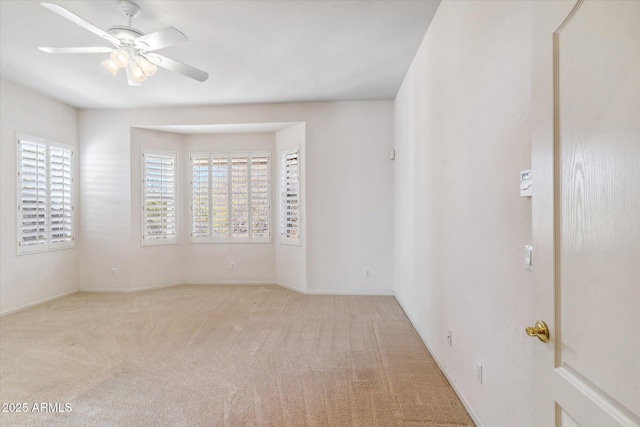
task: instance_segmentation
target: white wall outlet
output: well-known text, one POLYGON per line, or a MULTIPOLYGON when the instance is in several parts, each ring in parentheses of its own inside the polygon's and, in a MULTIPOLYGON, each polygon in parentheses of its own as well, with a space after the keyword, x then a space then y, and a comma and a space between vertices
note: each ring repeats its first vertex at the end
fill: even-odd
POLYGON ((483 379, 482 366, 479 362, 476 362, 475 371, 476 369, 476 377, 477 381, 481 384, 483 383, 483 379))
POLYGON ((236 267, 235 262, 230 262, 229 265, 229 269, 231 270, 235 270, 236 267))
POLYGON ((447 332, 447 342, 449 346, 452 346, 452 333, 449 329, 447 332))
POLYGON ((371 271, 372 270, 369 269, 365 270, 364 277, 368 279, 369 278, 371 277, 371 271))
POLYGON ((116 276, 117 274, 117 269, 118 268, 114 267, 110 270, 112 271, 112 276, 116 276))
POLYGON ((531 271, 532 269, 532 255, 533 247, 529 245, 525 245, 525 269, 531 271))

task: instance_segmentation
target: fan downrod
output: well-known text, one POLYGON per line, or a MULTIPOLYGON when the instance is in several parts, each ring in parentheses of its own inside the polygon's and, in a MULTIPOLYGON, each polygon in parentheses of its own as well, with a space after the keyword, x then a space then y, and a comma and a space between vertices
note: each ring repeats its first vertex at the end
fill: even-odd
POLYGON ((136 28, 132 27, 131 23, 132 19, 137 17, 141 12, 141 8, 136 4, 128 0, 117 0, 117 7, 128 19, 128 25, 117 25, 108 29, 107 33, 127 44, 134 41, 137 38, 144 35, 144 33, 136 28))

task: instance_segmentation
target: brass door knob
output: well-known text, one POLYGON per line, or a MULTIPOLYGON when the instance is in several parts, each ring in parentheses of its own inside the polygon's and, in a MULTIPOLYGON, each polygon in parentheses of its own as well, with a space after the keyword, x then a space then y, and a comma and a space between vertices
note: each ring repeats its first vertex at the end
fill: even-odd
POLYGON ((547 343, 550 339, 550 335, 548 327, 544 321, 538 320, 534 327, 526 327, 526 331, 527 335, 531 336, 535 336, 543 342, 547 343))

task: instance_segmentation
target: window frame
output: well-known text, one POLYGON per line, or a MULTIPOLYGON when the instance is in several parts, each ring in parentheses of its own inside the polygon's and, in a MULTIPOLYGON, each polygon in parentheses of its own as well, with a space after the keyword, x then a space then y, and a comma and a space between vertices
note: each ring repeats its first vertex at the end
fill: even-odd
POLYGON ((178 156, 177 152, 173 151, 147 148, 142 147, 141 152, 141 242, 141 246, 146 247, 170 245, 174 245, 179 244, 179 230, 180 226, 179 219, 179 184, 178 179, 179 175, 178 156), (154 156, 173 157, 174 177, 174 195, 173 199, 174 205, 174 210, 175 232, 174 237, 163 239, 146 239, 146 229, 145 225, 146 215, 146 154, 154 156))
POLYGON ((189 153, 189 160, 190 216, 189 223, 190 243, 199 244, 242 243, 272 243, 272 237, 272 170, 271 163, 272 159, 270 151, 259 150, 253 151, 223 151, 205 152, 201 151, 189 153), (268 213, 267 217, 268 225, 268 236, 253 236, 252 229, 252 186, 251 160, 254 157, 267 157, 267 197, 268 213), (233 181, 232 174, 233 158, 246 157, 247 162, 248 231, 247 236, 233 236, 231 229, 233 225, 232 214, 233 193, 232 188, 233 181), (208 159, 208 192, 207 198, 209 207, 208 236, 194 237, 194 178, 193 174, 194 158, 204 158, 208 159), (213 158, 226 158, 227 172, 227 204, 228 220, 226 236, 213 236, 213 183, 212 162, 213 158))
POLYGON ((23 255, 75 248, 76 219, 75 210, 76 191, 75 184, 76 169, 75 164, 75 146, 22 133, 16 133, 17 142, 16 161, 16 247, 17 255, 23 255), (22 162, 23 158, 21 144, 26 142, 45 146, 46 195, 45 201, 46 235, 45 244, 23 246, 23 226, 22 222, 24 218, 22 203, 22 162), (70 152, 70 208, 69 212, 70 224, 70 240, 61 242, 52 242, 52 230, 53 218, 51 205, 52 191, 51 180, 52 182, 51 147, 70 152))
POLYGON ((280 196, 279 229, 280 244, 300 246, 302 235, 302 203, 301 186, 302 168, 300 152, 300 146, 295 146, 280 151, 280 185, 279 192, 280 196), (286 198, 286 179, 287 173, 286 156, 293 153, 296 154, 298 165, 297 177, 298 183, 297 194, 298 206, 297 210, 298 226, 298 237, 292 237, 286 236, 285 229, 287 221, 286 216, 285 202, 286 198))

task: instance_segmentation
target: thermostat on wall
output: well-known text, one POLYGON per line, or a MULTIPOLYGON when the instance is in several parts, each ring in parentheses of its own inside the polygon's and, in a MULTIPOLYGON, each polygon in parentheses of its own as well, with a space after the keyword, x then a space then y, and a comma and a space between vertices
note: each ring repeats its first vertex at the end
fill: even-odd
POLYGON ((520 195, 523 197, 532 197, 532 170, 526 170, 520 172, 520 195))

